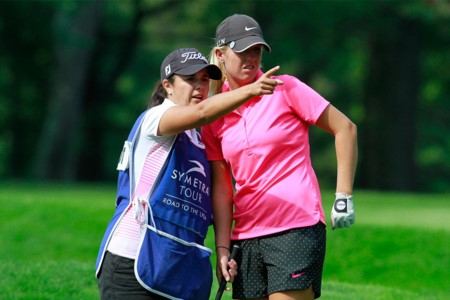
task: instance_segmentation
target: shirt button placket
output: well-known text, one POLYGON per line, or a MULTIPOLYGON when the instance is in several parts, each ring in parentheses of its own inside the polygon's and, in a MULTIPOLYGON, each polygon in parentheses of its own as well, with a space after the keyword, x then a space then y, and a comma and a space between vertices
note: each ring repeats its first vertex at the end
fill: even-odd
POLYGON ((249 142, 248 137, 247 125, 246 120, 242 114, 241 116, 242 120, 244 129, 244 137, 243 141, 244 145, 244 149, 246 153, 248 156, 252 156, 253 155, 251 147, 249 142))

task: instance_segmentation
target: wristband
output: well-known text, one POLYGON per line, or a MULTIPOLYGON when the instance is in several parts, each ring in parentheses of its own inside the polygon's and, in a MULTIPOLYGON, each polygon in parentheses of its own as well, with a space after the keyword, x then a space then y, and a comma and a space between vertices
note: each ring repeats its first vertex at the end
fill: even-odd
POLYGON ((223 246, 216 246, 216 250, 220 248, 223 248, 228 250, 229 251, 231 250, 227 247, 223 246))

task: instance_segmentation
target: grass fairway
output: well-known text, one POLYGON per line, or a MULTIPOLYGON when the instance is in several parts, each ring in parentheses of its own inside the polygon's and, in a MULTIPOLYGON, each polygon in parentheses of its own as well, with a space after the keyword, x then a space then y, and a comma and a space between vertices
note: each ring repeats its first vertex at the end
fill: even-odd
MULTIPOLYGON (((400 299, 450 299, 450 195, 430 195, 357 191, 355 195, 356 225, 350 229, 328 231, 327 251, 321 300, 356 299, 378 300, 400 299)), ((98 299, 98 293, 94 272, 94 265, 100 241, 114 208, 115 185, 47 185, 4 182, 0 184, 0 206, 4 216, 0 228, 1 243, 0 248, 0 299, 46 299, 98 299)), ((333 193, 324 192, 324 207, 328 219, 333 193)), ((209 246, 213 246, 213 236, 211 230, 208 241, 209 246)), ((231 299, 229 292, 224 292, 223 300, 231 299)), ((218 285, 214 281, 212 300, 218 285)))

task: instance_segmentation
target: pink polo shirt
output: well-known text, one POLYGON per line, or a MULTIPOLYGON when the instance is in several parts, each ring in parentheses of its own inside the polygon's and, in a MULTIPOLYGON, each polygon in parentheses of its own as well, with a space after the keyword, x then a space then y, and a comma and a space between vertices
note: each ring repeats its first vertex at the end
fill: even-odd
MULTIPOLYGON (((232 239, 245 239, 262 236, 294 228, 315 225, 318 221, 325 222, 318 182, 311 164, 308 131, 308 126, 315 123, 329 103, 315 91, 293 76, 282 75, 273 77, 282 80, 284 84, 277 87, 274 94, 253 98, 236 110, 209 125, 202 128, 202 139, 206 146, 207 156, 210 161, 223 160, 230 164, 236 183, 236 193, 234 197, 234 219, 235 223, 232 233, 232 239)), ((227 91, 229 86, 225 83, 223 91, 227 91)), ((263 76, 261 70, 257 77, 263 76)))

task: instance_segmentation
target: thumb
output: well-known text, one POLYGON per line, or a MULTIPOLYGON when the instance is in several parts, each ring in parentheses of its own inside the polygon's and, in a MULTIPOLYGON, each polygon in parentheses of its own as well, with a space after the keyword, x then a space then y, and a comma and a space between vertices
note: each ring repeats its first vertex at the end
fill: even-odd
POLYGON ((230 277, 228 271, 228 264, 223 264, 222 262, 221 267, 222 275, 224 280, 229 281, 230 279, 230 277))

